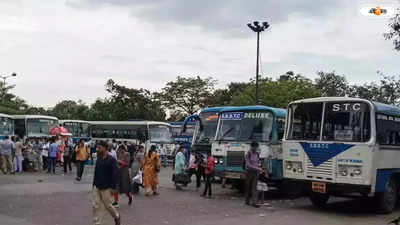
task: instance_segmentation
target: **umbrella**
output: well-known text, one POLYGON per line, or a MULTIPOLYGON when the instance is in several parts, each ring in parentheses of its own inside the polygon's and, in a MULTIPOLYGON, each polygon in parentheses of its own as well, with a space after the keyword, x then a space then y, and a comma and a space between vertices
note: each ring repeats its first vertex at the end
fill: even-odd
POLYGON ((70 134, 68 130, 68 129, 62 126, 56 126, 52 128, 51 128, 49 132, 51 134, 49 135, 54 135, 54 136, 58 135, 67 136, 72 136, 71 132, 70 134))

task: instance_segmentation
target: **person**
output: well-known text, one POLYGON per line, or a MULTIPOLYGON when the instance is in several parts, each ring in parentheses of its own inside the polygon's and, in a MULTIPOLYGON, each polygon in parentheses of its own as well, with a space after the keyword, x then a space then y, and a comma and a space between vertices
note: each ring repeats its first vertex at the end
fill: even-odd
POLYGON ((208 193, 208 197, 211 198, 212 194, 211 186, 211 182, 214 175, 214 159, 210 152, 208 152, 207 155, 208 156, 207 159, 205 166, 205 174, 206 178, 205 187, 204 191, 202 195, 204 198, 208 193))
POLYGON ((262 170, 260 166, 259 168, 260 162, 260 160, 259 153, 257 152, 259 144, 257 142, 253 142, 252 141, 250 150, 246 153, 245 158, 246 183, 246 198, 245 203, 254 207, 258 208, 259 206, 257 203, 257 183, 259 175, 259 173, 263 171, 262 170))
POLYGON ((75 150, 76 154, 77 176, 76 179, 78 181, 82 180, 81 179, 84 171, 84 167, 89 155, 89 151, 87 146, 85 146, 83 139, 80 139, 77 146, 75 150))
POLYGON ((125 145, 120 145, 118 151, 118 162, 117 160, 118 165, 117 182, 116 189, 117 191, 114 195, 114 201, 113 205, 116 207, 119 207, 119 193, 124 194, 128 197, 129 201, 128 200, 128 205, 131 205, 133 198, 132 200, 131 187, 131 181, 129 173, 129 169, 130 155, 127 151, 125 145))
POLYGON ((121 225, 121 217, 117 210, 112 204, 112 195, 116 193, 117 165, 117 161, 112 157, 108 153, 108 144, 104 141, 100 141, 97 145, 97 157, 92 188, 92 197, 93 219, 93 225, 102 225, 102 219, 103 209, 105 208, 110 214, 114 219, 115 225, 121 225))
POLYGON ((1 155, 3 163, 3 167, 2 170, 4 174, 14 174, 13 163, 13 156, 12 158, 13 150, 13 144, 9 136, 6 136, 4 141, 1 144, 1 151, 2 149, 1 155))
POLYGON ((143 167, 143 162, 145 153, 144 150, 144 146, 140 145, 138 150, 134 156, 133 155, 134 159, 132 162, 131 167, 131 171, 132 177, 136 176, 138 173, 143 167))
POLYGON ((43 145, 42 154, 43 170, 47 170, 48 166, 48 152, 50 144, 49 143, 48 139, 44 139, 43 143, 42 143, 43 145))
POLYGON ((42 154, 43 146, 39 141, 39 139, 35 139, 33 145, 33 158, 35 170, 40 171, 42 171, 43 163, 42 158, 42 154))
POLYGON ((117 160, 117 154, 114 147, 115 146, 114 144, 110 142, 109 144, 108 142, 108 154, 113 157, 113 158, 117 160))
POLYGON ((67 174, 67 169, 69 168, 70 173, 72 170, 72 161, 71 159, 72 155, 73 147, 70 141, 68 139, 66 140, 65 140, 63 156, 64 164, 63 163, 64 174, 67 174))
POLYGON ((195 174, 196 176, 196 188, 200 188, 201 184, 201 176, 199 172, 198 171, 198 166, 201 162, 200 163, 201 158, 199 159, 198 155, 195 151, 191 151, 189 162, 189 165, 188 174, 190 178, 195 174))
POLYGON ((53 137, 50 142, 48 157, 48 173, 51 173, 52 170, 53 174, 55 174, 55 170, 57 157, 58 148, 59 148, 58 144, 55 142, 55 138, 53 137))
POLYGON ((152 145, 148 153, 148 154, 145 155, 144 160, 143 181, 146 193, 145 195, 148 196, 153 192, 154 195, 158 195, 158 175, 157 175, 160 170, 160 160, 159 156, 156 152, 156 146, 152 145))
POLYGON ((24 146, 21 141, 19 137, 17 137, 15 147, 15 152, 14 167, 14 171, 19 173, 23 172, 23 168, 22 166, 24 158, 23 156, 23 152, 24 146))
POLYGON ((175 178, 185 173, 185 166, 186 162, 185 157, 183 153, 184 149, 182 145, 177 151, 174 162, 174 179, 173 179, 175 183, 176 189, 181 190, 182 188, 180 183, 176 182, 175 178))

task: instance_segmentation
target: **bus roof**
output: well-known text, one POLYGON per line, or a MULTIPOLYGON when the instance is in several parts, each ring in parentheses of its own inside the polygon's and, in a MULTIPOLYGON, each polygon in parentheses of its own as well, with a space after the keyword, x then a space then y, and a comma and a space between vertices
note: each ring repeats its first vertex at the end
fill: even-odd
POLYGON ((40 115, 12 115, 13 119, 43 119, 58 120, 58 118, 50 116, 40 115))
POLYGON ((221 111, 220 113, 226 112, 241 111, 245 111, 262 110, 266 110, 270 111, 277 117, 285 117, 286 115, 286 110, 281 108, 277 108, 266 106, 258 105, 255 105, 251 106, 246 106, 230 107, 227 109, 221 111))
POLYGON ((200 111, 200 113, 215 112, 219 112, 225 109, 231 108, 233 107, 227 106, 225 107, 215 107, 205 108, 200 111))
POLYGON ((89 124, 94 125, 161 125, 172 126, 169 124, 164 122, 152 121, 89 121, 89 124))
POLYGON ((0 113, 0 117, 4 117, 12 119, 13 117, 11 115, 0 113))
POLYGON ((65 122, 69 122, 82 123, 89 123, 89 121, 77 120, 59 120, 60 125, 61 124, 65 122))
POLYGON ((317 102, 327 102, 348 101, 359 101, 369 103, 374 106, 377 113, 381 113, 387 115, 396 116, 400 116, 400 107, 399 107, 392 105, 372 101, 360 98, 344 97, 320 97, 318 98, 312 98, 299 100, 289 103, 292 104, 300 103, 317 102))

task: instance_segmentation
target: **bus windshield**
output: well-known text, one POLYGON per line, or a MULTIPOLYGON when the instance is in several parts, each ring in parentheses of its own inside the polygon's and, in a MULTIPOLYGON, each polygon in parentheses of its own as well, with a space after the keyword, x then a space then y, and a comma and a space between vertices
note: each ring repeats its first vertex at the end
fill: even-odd
POLYGON ((57 122, 56 120, 48 119, 27 119, 27 135, 30 136, 47 136, 49 135, 49 131, 52 127, 57 126, 57 122))
POLYGON ((365 142, 369 140, 371 131, 370 120, 370 111, 369 107, 366 103, 356 102, 327 102, 325 105, 325 111, 324 120, 322 126, 323 110, 324 103, 320 102, 315 103, 310 103, 294 104, 290 106, 290 116, 291 120, 289 125, 288 140, 314 140, 350 142, 365 142), (322 138, 321 135, 321 128, 322 130, 322 138))
POLYGON ((12 119, 5 117, 0 117, 0 135, 9 136, 7 135, 12 135, 13 131, 13 124, 12 119))
POLYGON ((172 143, 172 135, 171 130, 168 126, 162 125, 150 125, 149 128, 150 140, 151 142, 164 143, 172 143))
POLYGON ((218 140, 233 141, 250 141, 269 142, 272 136, 273 114, 268 111, 253 111, 251 112, 228 112, 220 114, 220 124, 219 131, 217 137, 218 140))
POLYGON ((203 127, 202 128, 204 129, 198 129, 198 131, 195 138, 195 143, 199 144, 209 144, 211 140, 215 139, 215 135, 218 123, 218 114, 215 112, 211 112, 207 113, 200 113, 200 119, 203 127))

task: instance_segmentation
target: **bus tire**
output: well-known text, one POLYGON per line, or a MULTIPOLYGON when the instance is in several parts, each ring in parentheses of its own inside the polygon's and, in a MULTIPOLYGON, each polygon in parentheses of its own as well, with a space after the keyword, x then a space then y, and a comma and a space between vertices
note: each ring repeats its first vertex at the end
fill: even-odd
POLYGON ((321 208, 325 207, 330 197, 328 194, 314 193, 310 193, 309 198, 312 204, 317 207, 321 208))
POLYGON ((398 194, 397 185, 394 179, 390 179, 386 186, 385 191, 381 193, 376 193, 377 209, 378 213, 387 214, 392 212, 396 206, 398 194))

